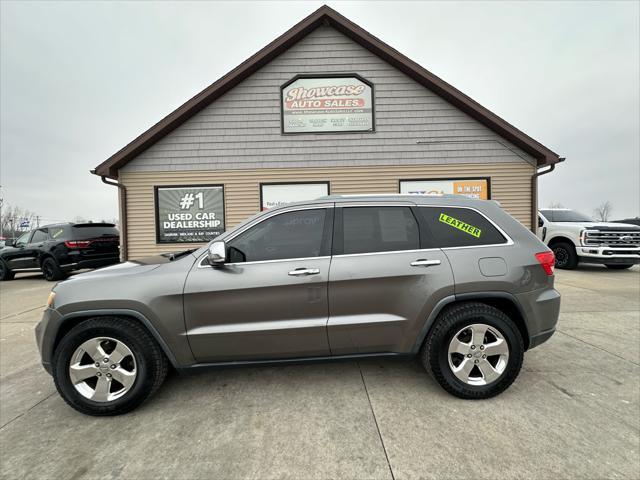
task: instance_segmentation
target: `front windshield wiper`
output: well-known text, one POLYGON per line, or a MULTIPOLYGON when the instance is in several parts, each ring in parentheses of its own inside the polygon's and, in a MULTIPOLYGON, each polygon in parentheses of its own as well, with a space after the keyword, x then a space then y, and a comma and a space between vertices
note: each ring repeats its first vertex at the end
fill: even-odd
POLYGON ((168 255, 169 261, 173 261, 177 259, 187 255, 190 254, 196 250, 197 249, 190 249, 186 250, 183 250, 185 251, 171 253, 168 255))

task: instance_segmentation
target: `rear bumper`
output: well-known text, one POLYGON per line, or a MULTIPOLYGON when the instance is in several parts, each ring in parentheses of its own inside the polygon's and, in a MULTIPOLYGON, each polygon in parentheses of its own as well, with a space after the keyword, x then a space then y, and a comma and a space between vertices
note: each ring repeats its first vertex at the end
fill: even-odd
POLYGON ((580 246, 575 249, 582 262, 588 263, 611 264, 640 264, 640 247, 616 247, 594 246, 580 246))
POLYGON ((561 298, 559 292, 553 288, 545 288, 516 295, 519 304, 524 311, 529 337, 528 346, 529 350, 545 342, 552 336, 555 331, 559 316, 560 310, 561 298))
POLYGON ((110 257, 95 259, 84 259, 80 260, 70 263, 60 265, 61 268, 67 271, 83 269, 92 268, 98 268, 116 264, 120 262, 119 255, 114 257, 110 257))

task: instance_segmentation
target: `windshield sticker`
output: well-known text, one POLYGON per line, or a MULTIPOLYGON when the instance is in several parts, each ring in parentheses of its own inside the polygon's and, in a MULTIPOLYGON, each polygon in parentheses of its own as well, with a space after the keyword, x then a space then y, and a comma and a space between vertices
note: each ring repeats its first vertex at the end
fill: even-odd
POLYGON ((440 213, 439 220, 440 222, 445 223, 452 227, 464 232, 477 238, 481 237, 481 229, 478 228, 442 213, 440 213))

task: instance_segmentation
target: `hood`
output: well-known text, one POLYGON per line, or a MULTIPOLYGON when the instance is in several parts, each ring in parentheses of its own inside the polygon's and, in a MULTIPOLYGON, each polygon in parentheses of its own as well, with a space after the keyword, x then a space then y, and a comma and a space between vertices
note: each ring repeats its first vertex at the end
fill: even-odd
POLYGON ((640 227, 632 224, 617 223, 609 222, 585 222, 580 224, 586 228, 599 230, 618 231, 640 231, 640 227))
MULTIPOLYGON (((79 279, 92 279, 97 277, 116 276, 140 274, 154 270, 164 264, 171 262, 175 258, 184 258, 178 254, 160 254, 162 255, 153 256, 117 264, 87 272, 71 276, 67 282, 79 279)), ((191 253, 190 251, 184 253, 191 253)))

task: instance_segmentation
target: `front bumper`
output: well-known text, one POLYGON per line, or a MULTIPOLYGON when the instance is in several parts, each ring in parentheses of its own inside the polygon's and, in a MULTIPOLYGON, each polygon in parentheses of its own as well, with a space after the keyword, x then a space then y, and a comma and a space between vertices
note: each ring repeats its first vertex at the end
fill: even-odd
POLYGON ((580 246, 575 249, 582 262, 590 263, 613 264, 640 264, 640 247, 618 247, 596 246, 580 246))
POLYGON ((53 332, 57 332, 57 328, 55 328, 62 318, 61 314, 54 309, 48 308, 44 311, 41 321, 35 326, 35 337, 41 358, 41 362, 45 370, 50 374, 52 373, 52 364, 53 346, 55 341, 55 337, 53 332))

